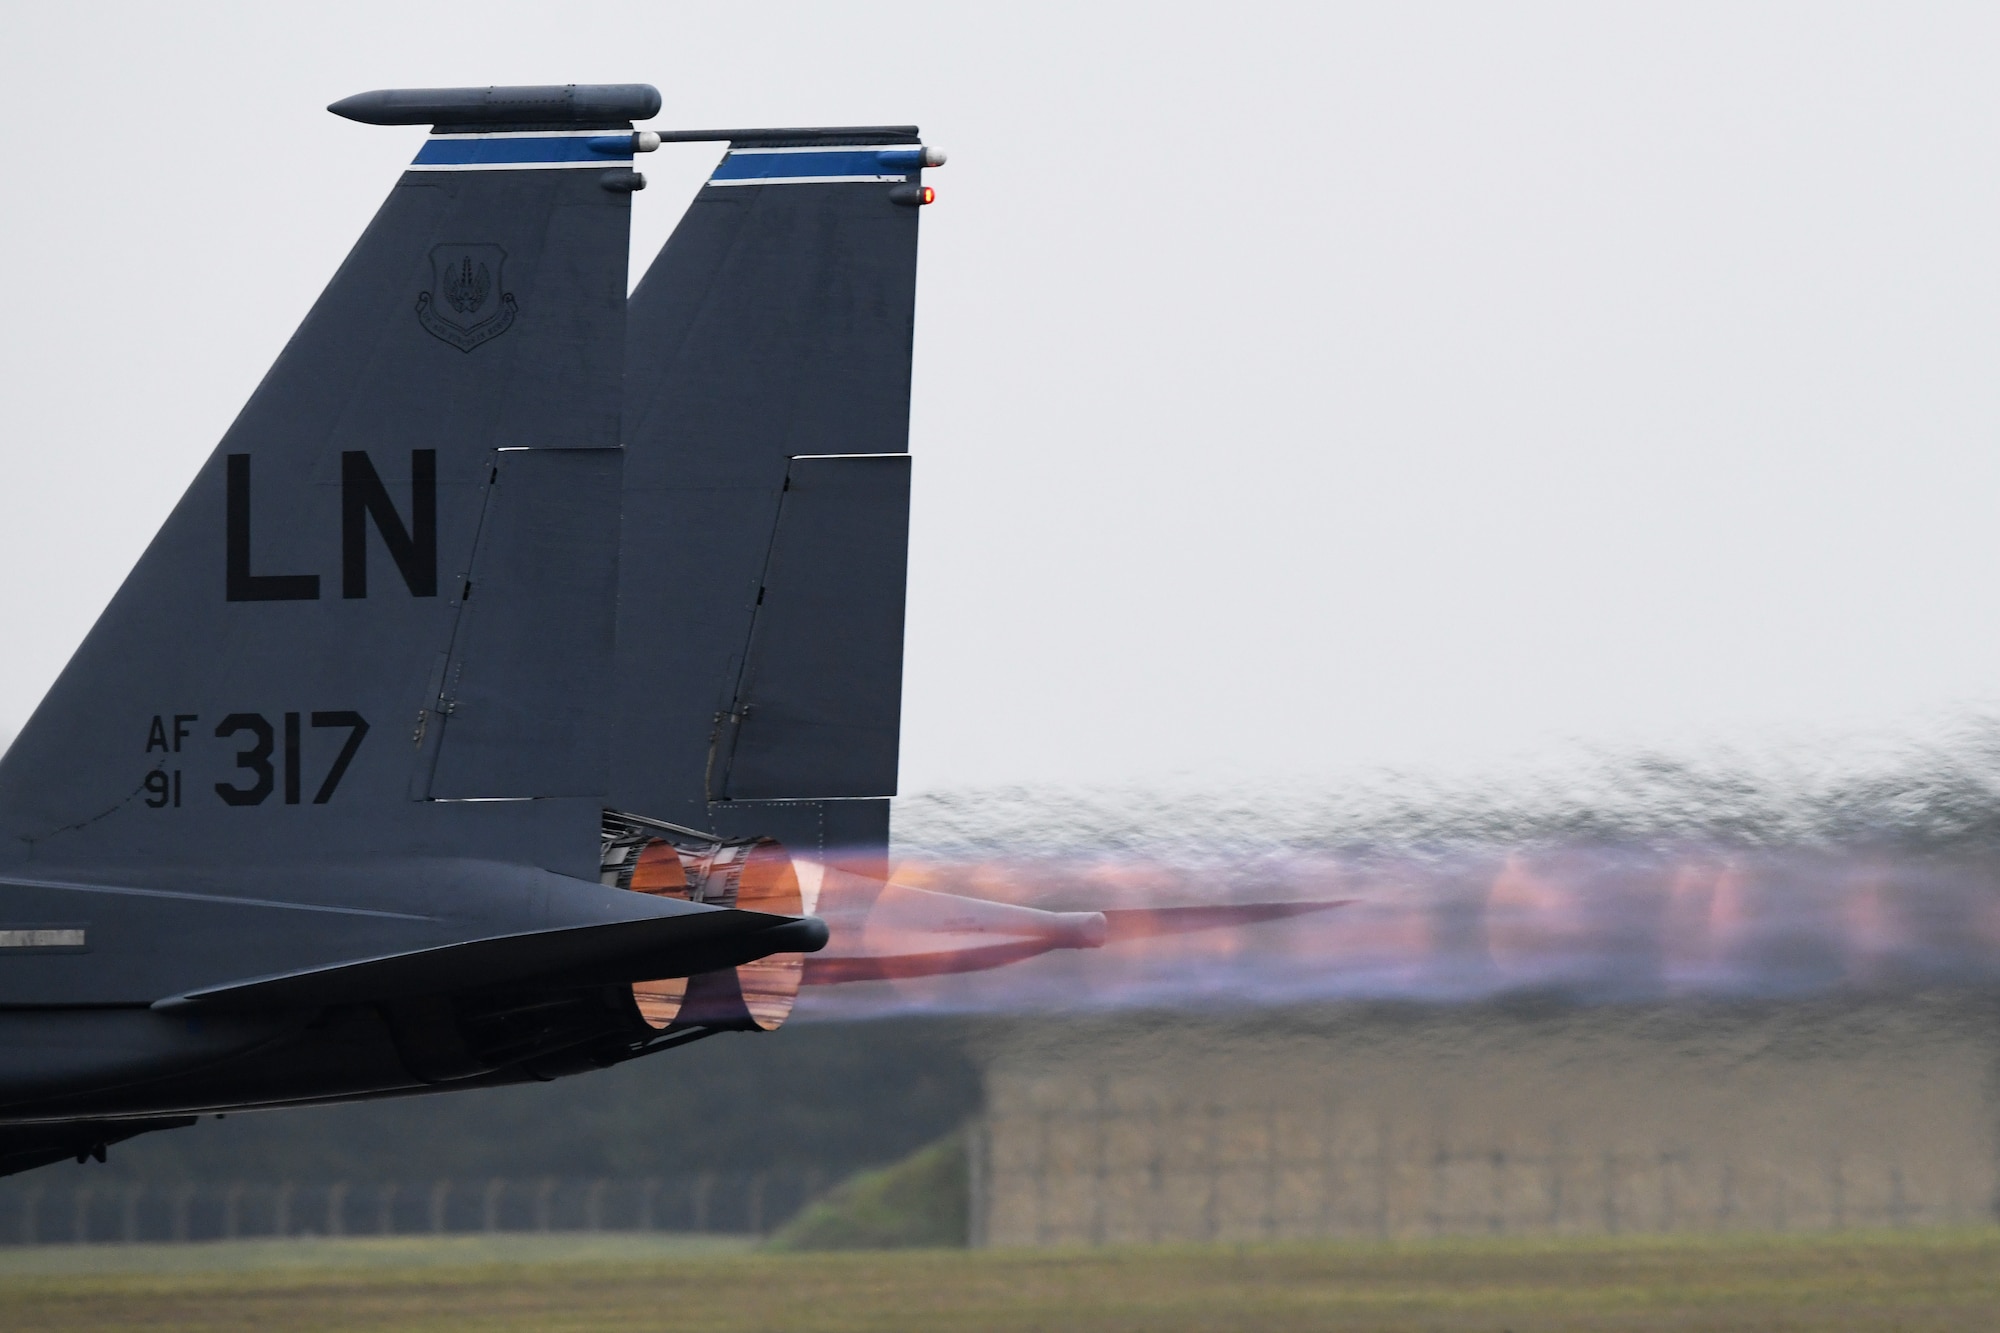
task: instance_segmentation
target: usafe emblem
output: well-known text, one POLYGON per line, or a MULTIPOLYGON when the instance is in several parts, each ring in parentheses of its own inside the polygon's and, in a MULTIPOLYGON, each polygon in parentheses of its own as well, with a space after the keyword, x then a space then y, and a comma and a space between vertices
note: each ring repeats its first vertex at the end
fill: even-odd
POLYGON ((505 252, 496 244, 447 244, 434 247, 431 253, 434 276, 432 288, 417 297, 416 315, 427 332, 467 353, 507 331, 517 317, 516 297, 504 289, 505 252))

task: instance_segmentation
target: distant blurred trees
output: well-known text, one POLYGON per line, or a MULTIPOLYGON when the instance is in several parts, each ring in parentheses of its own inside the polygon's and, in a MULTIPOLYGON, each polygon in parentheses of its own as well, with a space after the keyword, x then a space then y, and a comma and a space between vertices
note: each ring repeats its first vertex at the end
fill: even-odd
POLYGON ((834 1181, 859 1169, 897 1160, 956 1127, 977 1110, 980 1084, 959 1026, 935 1020, 886 1020, 857 1024, 801 1023, 772 1034, 726 1034, 614 1068, 539 1085, 412 1097, 341 1106, 236 1114, 117 1146, 103 1166, 50 1168, 48 1175, 90 1172, 92 1180, 466 1180, 484 1177, 682 1177, 704 1172, 817 1169, 834 1181))

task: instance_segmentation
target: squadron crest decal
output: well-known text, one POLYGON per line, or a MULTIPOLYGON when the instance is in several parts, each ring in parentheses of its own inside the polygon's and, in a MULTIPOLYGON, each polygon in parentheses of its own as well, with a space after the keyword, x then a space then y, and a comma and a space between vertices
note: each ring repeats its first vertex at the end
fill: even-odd
POLYGON ((467 353, 506 332, 517 316, 515 295, 504 290, 504 251, 496 244, 447 244, 434 247, 431 253, 434 275, 431 289, 417 296, 416 314, 425 331, 467 353))

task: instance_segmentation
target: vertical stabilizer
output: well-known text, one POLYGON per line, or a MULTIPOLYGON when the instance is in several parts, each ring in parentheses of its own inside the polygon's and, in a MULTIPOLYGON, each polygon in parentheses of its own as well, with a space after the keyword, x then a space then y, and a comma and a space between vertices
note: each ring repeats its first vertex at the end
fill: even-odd
POLYGON ((922 167, 943 160, 909 128, 740 132, 632 297, 627 391, 630 402, 618 637, 618 733, 611 762, 613 806, 728 834, 773 834, 795 848, 878 859, 887 845, 888 800, 896 784, 909 486, 908 417, 916 255, 922 167))
POLYGON ((438 126, 0 765, 0 859, 51 864, 266 862, 466 851, 594 876, 605 761, 616 573, 625 289, 634 115, 651 115, 659 100, 651 89, 574 87, 367 94, 336 107, 354 118, 438 126))

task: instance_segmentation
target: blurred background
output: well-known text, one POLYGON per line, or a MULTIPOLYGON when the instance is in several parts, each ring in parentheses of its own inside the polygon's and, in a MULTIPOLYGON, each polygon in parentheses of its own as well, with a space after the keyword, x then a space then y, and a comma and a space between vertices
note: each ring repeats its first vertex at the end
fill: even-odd
POLYGON ((725 1033, 684 1050, 545 1085, 223 1118, 115 1147, 108 1164, 50 1168, 0 1182, 0 1242, 631 1231, 749 1235, 797 1248, 1862 1230, 1988 1225, 2000 1204, 2000 819, 2000 727, 1972 726, 1864 767, 1688 763, 1644 753, 1477 784, 1394 778, 1342 795, 999 791, 911 798, 899 811, 896 881, 1055 909, 1319 902, 1332 906, 1303 917, 1048 954, 987 972, 809 987, 778 1033, 725 1033))

